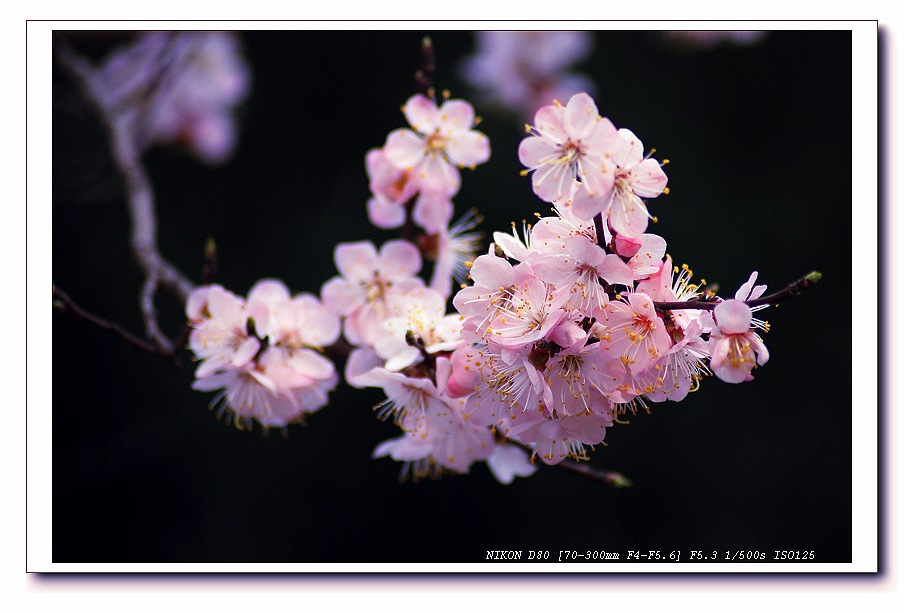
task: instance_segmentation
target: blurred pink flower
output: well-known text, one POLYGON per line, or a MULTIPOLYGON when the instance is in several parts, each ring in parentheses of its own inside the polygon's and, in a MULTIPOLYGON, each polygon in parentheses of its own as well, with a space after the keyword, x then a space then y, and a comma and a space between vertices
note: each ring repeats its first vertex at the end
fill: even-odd
POLYGON ((225 162, 233 152, 237 139, 237 130, 233 110, 250 92, 251 70, 242 56, 239 41, 235 34, 227 32, 143 32, 133 44, 115 51, 99 69, 99 75, 106 85, 106 94, 122 113, 129 117, 136 143, 143 150, 156 143, 167 144, 182 143, 204 162, 214 164, 225 162))
POLYGON ((662 35, 664 40, 676 48, 690 50, 705 50, 712 49, 724 44, 735 46, 753 46, 765 40, 768 35, 768 31, 735 31, 731 30, 719 31, 699 31, 684 30, 680 31, 664 31, 662 35))
POLYGON ((587 76, 569 71, 571 66, 588 58, 593 48, 593 38, 589 32, 579 31, 480 31, 475 34, 476 52, 464 60, 459 68, 462 79, 477 90, 478 97, 487 104, 505 108, 529 119, 541 107, 556 99, 564 100, 581 91, 594 92, 595 86, 587 76))
POLYGON ((201 286, 190 295, 186 310, 192 329, 188 345, 200 361, 192 388, 203 391, 221 390, 211 403, 222 413, 227 411, 238 428, 249 427, 254 420, 266 427, 282 427, 326 406, 329 394, 339 382, 333 363, 321 354, 320 350, 338 339, 340 327, 338 315, 324 308, 311 294, 291 295, 287 287, 277 279, 263 279, 253 286, 245 300, 217 285, 201 286))

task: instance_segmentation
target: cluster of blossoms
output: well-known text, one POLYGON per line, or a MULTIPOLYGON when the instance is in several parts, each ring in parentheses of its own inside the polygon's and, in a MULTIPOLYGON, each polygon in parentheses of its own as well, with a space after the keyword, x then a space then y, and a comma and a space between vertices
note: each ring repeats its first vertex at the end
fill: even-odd
MULTIPOLYGON (((374 408, 401 428, 401 435, 378 444, 372 455, 404 462, 403 475, 419 477, 468 472, 473 464, 483 461, 502 484, 531 475, 540 461, 550 466, 587 458, 587 449, 603 443, 607 428, 653 403, 683 400, 707 374, 733 384, 753 380, 752 371, 770 358, 758 332, 769 327, 753 313, 819 280, 815 272, 768 298, 754 271, 729 300, 695 282, 688 266, 674 266, 663 238, 647 231, 651 217, 646 201, 669 192, 663 166, 630 130, 616 128, 586 91, 538 108, 517 153, 536 196, 554 212, 509 233, 496 232, 488 249, 481 255, 474 211, 452 223, 463 168, 473 169, 490 159, 490 144, 470 103, 444 93, 439 103, 431 83, 401 106, 409 126, 389 133, 382 147, 369 150, 364 159, 371 194, 366 206, 369 220, 380 229, 403 228, 404 237, 375 245, 368 241, 338 243, 333 254, 338 273, 322 285, 320 295, 291 293, 281 280, 260 279, 243 298, 214 283, 200 286, 175 281, 191 328, 187 344, 198 362, 193 389, 218 392, 211 404, 238 426, 286 427, 325 406, 340 377, 326 349, 348 344, 343 378, 354 388, 381 388, 386 398, 374 408), (434 262, 429 283, 422 268, 425 259, 434 262), (423 231, 409 241, 414 225, 423 231)), ((185 142, 207 162, 223 161, 236 138, 230 109, 247 94, 249 76, 232 34, 213 33, 143 33, 135 44, 113 54, 95 74, 69 58, 72 71, 82 76, 115 135, 117 157, 129 162, 153 143, 185 142)), ((501 85, 534 110, 537 97, 582 81, 555 77, 589 50, 589 37, 572 32, 485 33, 482 54, 470 60, 470 74, 487 85, 501 85)), ((147 287, 155 286, 163 268, 171 279, 180 276, 163 262, 155 262, 147 287)), ((146 308, 146 328, 152 333, 157 317, 146 308)), ((170 358, 168 345, 155 337, 155 347, 170 358)), ((142 214, 153 235, 153 211, 142 214)))
POLYGON ((534 457, 548 464, 586 457, 586 448, 600 444, 619 415, 651 402, 680 401, 709 371, 732 383, 751 379, 750 370, 769 357, 753 327, 762 324, 743 301, 760 297, 766 286, 754 286, 756 272, 731 300, 723 301, 692 283, 690 269, 673 267, 663 238, 645 232, 650 217, 644 200, 665 192, 666 178, 659 163, 645 155, 637 137, 600 116, 592 99, 585 92, 562 104, 541 107, 518 153, 533 176, 534 193, 553 205, 556 214, 512 234, 495 233, 492 247, 470 263, 470 282, 451 299, 456 312, 448 313, 443 295, 425 286, 418 276, 421 261, 415 244, 390 240, 379 249, 367 242, 339 244, 334 255, 340 275, 324 284, 323 304, 343 317, 345 338, 355 346, 346 365, 346 381, 356 387, 381 387, 388 398, 378 408, 381 418, 393 418, 404 433, 377 446, 374 457, 388 456, 405 463, 404 471, 417 477, 445 471, 465 473, 474 462, 485 461, 502 483, 534 472, 534 457), (706 308, 690 308, 691 301, 708 300, 706 308))
POLYGON ((474 168, 490 159, 490 145, 487 136, 473 128, 478 122, 472 105, 462 100, 445 98, 440 106, 423 94, 416 94, 407 100, 401 109, 411 127, 397 129, 389 134, 383 147, 372 149, 366 153, 365 162, 372 196, 367 203, 368 218, 376 227, 388 229, 401 227, 408 219, 425 231, 421 247, 435 264, 430 286, 446 296, 452 291, 452 280, 462 283, 468 273, 462 266, 463 256, 471 252, 480 234, 470 232, 478 222, 473 213, 452 224, 454 208, 452 199, 459 191, 461 182, 460 169, 474 168))
POLYGON ((511 233, 494 233, 491 247, 478 257, 477 217, 472 213, 451 224, 462 168, 473 168, 490 158, 490 145, 469 102, 444 96, 438 104, 432 89, 410 97, 401 109, 410 126, 390 132, 383 147, 369 150, 364 158, 371 194, 367 204, 368 219, 379 228, 420 227, 418 238, 388 240, 379 247, 368 241, 338 243, 333 254, 338 273, 322 285, 320 299, 307 293, 293 296, 280 280, 258 281, 244 300, 216 284, 200 287, 191 294, 185 311, 192 328, 189 345, 199 361, 194 389, 220 392, 213 402, 241 425, 283 426, 323 407, 338 382, 337 370, 322 351, 343 338, 350 348, 345 365, 344 380, 355 388, 381 388, 387 398, 376 407, 379 418, 394 420, 402 435, 378 444, 373 455, 404 462, 403 474, 417 478, 445 473, 467 473, 476 462, 485 462, 501 483, 534 473, 538 461, 551 465, 587 458, 587 449, 603 443, 607 430, 624 414, 657 402, 682 400, 708 373, 732 384, 752 380, 752 369, 768 361, 768 353, 756 331, 769 326, 752 315, 766 304, 755 271, 730 300, 722 299, 693 281, 690 268, 674 266, 661 236, 647 232, 650 216, 646 201, 668 192, 666 175, 635 135, 601 116, 593 99, 585 92, 540 108, 517 152, 536 195, 555 212, 511 233), (429 284, 422 278, 424 257, 435 261, 429 284))
POLYGON ((314 412, 328 404, 328 394, 339 383, 333 362, 322 355, 322 349, 335 343, 340 336, 340 320, 333 312, 323 307, 314 295, 303 293, 292 296, 286 286, 278 280, 264 279, 254 284, 245 300, 217 285, 202 285, 189 296, 185 313, 192 328, 188 345, 199 361, 193 388, 202 391, 222 390, 211 405, 228 414, 239 428, 250 426, 255 420, 265 427, 283 427, 290 423, 302 421, 305 414, 314 412))
POLYGON ((583 74, 570 71, 571 66, 589 58, 594 44, 592 33, 584 31, 481 31, 476 33, 476 52, 461 63, 460 72, 463 80, 477 90, 482 103, 511 111, 524 118, 530 117, 539 108, 554 99, 567 99, 579 92, 592 92, 596 89, 590 78, 583 74))
POLYGON ((233 110, 247 95, 250 89, 251 72, 241 53, 239 41, 232 32, 142 32, 133 43, 114 51, 100 68, 99 75, 109 106, 124 109, 122 116, 128 123, 133 140, 142 151, 154 144, 181 143, 200 159, 209 164, 223 163, 233 152, 237 139, 237 130, 233 110))

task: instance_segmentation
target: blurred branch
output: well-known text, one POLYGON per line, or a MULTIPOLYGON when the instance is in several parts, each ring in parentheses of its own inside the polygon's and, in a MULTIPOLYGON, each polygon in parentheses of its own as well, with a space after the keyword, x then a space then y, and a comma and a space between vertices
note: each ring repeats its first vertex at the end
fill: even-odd
POLYGON ((140 305, 144 318, 147 336, 155 342, 164 353, 172 353, 174 345, 159 328, 154 300, 158 287, 164 287, 185 303, 195 285, 171 263, 162 257, 157 247, 157 224, 153 189, 141 159, 141 152, 137 146, 127 117, 118 106, 118 101, 111 99, 97 71, 60 36, 54 38, 55 55, 59 64, 80 87, 87 99, 96 110, 100 121, 109 134, 111 153, 125 184, 127 201, 132 226, 131 247, 140 267, 145 271, 146 279, 140 298, 140 305))
POLYGON ((435 86, 434 82, 436 65, 435 60, 435 52, 432 41, 430 37, 425 36, 422 40, 421 48, 422 60, 422 68, 417 70, 415 74, 415 78, 419 92, 432 99, 435 97, 435 86))

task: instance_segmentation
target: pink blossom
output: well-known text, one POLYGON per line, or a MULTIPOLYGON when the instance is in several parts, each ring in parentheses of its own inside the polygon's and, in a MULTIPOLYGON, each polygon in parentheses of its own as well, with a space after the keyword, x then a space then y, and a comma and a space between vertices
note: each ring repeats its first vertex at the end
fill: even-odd
POLYGON ((226 368, 242 368, 253 358, 260 348, 260 340, 249 331, 248 321, 249 317, 244 300, 218 285, 200 286, 193 291, 187 302, 187 312, 192 329, 189 339, 189 347, 199 359, 200 363, 196 372, 196 377, 204 377, 218 370, 226 368))
POLYGON ((418 191, 417 183, 412 180, 412 171, 400 169, 393 165, 386 157, 382 149, 375 148, 368 151, 365 157, 366 172, 369 179, 369 187, 373 196, 367 203, 367 211, 371 223, 380 228, 387 229, 396 228, 402 226, 405 220, 405 203, 416 195, 418 191))
MULTIPOLYGON (((553 202, 567 197, 575 180, 579 180, 588 198, 598 203, 601 210, 614 185, 615 175, 615 165, 612 158, 624 145, 611 121, 599 115, 596 104, 585 92, 573 96, 566 106, 555 104, 543 107, 537 111, 533 126, 529 126, 530 136, 521 141, 518 151, 520 161, 533 173, 532 186, 538 197, 547 202, 553 202)), ((590 220, 599 210, 587 215, 579 215, 590 220)))
POLYGON ((504 258, 500 258, 494 255, 486 254, 475 259, 471 268, 472 285, 457 292, 453 298, 453 305, 464 317, 463 331, 467 340, 481 340, 490 321, 503 309, 509 306, 511 293, 519 283, 536 278, 529 267, 522 264, 514 267, 504 258))
POLYGON ((687 330, 674 332, 680 337, 676 343, 647 370, 635 377, 635 391, 654 402, 673 401, 683 400, 691 389, 695 389, 704 375, 711 373, 705 361, 710 355, 709 347, 701 337, 702 331, 698 320, 692 320, 687 330))
POLYGON ((625 370, 620 361, 613 359, 601 351, 598 343, 585 345, 583 339, 574 345, 562 349, 549 359, 543 372, 544 379, 550 390, 550 400, 546 407, 552 414, 561 417, 589 413, 609 414, 611 406, 609 402, 604 396, 604 392, 611 392, 624 383, 625 370))
MULTIPOLYGON (((656 272, 637 284, 636 291, 648 295, 656 302, 684 302, 699 299, 703 293, 701 288, 705 281, 701 280, 699 284, 692 281, 693 271, 685 264, 680 267, 673 266, 670 256, 663 261, 659 262, 656 268, 656 272)), ((668 314, 672 321, 682 330, 686 330, 692 321, 698 321, 701 326, 703 332, 708 332, 711 326, 708 322, 709 317, 706 311, 691 309, 674 309, 668 314)))
POLYGON ((473 462, 487 459, 493 451, 493 436, 486 428, 472 424, 469 415, 464 410, 464 401, 451 399, 443 393, 444 377, 448 376, 448 361, 440 357, 437 370, 446 374, 437 374, 437 385, 425 378, 416 378, 378 368, 370 376, 371 384, 383 388, 387 394, 387 400, 378 407, 383 418, 392 415, 405 432, 404 436, 380 444, 374 451, 374 458, 389 455, 398 461, 415 462, 415 477, 436 465, 457 473, 466 473, 473 462))
POLYGON ((109 57, 100 70, 109 98, 128 114, 138 146, 144 149, 154 143, 183 143, 204 162, 215 165, 226 161, 235 147, 237 132, 233 110, 247 95, 250 89, 250 69, 242 57, 238 39, 234 34, 225 32, 147 32, 141 34, 133 45, 119 50, 109 57))
POLYGON ((615 232, 631 237, 638 237, 645 231, 650 217, 644 199, 656 197, 666 190, 667 178, 661 167, 660 163, 644 155, 642 142, 629 130, 623 128, 618 132, 627 145, 614 157, 618 168, 616 174, 615 183, 608 209, 609 222, 615 232))
POLYGON ((377 367, 368 374, 368 387, 378 387, 383 389, 388 398, 376 407, 382 420, 392 417, 395 423, 407 431, 413 432, 421 429, 429 414, 434 414, 442 410, 446 402, 436 384, 428 378, 412 377, 380 367, 377 367))
POLYGON ((446 391, 449 396, 453 398, 465 397, 475 391, 481 379, 481 364, 478 357, 479 349, 474 346, 463 344, 454 350, 450 358, 452 372, 447 381, 446 391))
POLYGON ((259 337, 268 337, 270 346, 294 349, 305 347, 320 349, 333 344, 338 340, 341 328, 340 320, 336 314, 322 305, 314 295, 304 292, 292 296, 288 287, 279 279, 263 279, 256 282, 249 291, 247 299, 247 312, 253 319, 256 332, 259 337))
POLYGON ((636 239, 646 230, 650 216, 643 198, 657 197, 666 189, 667 178, 657 161, 644 156, 642 143, 630 130, 622 129, 617 133, 623 144, 613 154, 611 160, 616 165, 613 187, 602 201, 588 194, 586 190, 577 192, 574 197, 572 207, 574 214, 581 218, 588 219, 601 212, 608 217, 608 222, 614 232, 636 239))
POLYGON ((501 443, 496 445, 492 454, 487 460, 488 467, 495 478, 501 483, 506 485, 511 484, 516 476, 523 477, 530 477, 537 469, 537 465, 530 462, 528 452, 510 443, 501 443))
POLYGON ((630 258, 627 263, 635 280, 640 280, 655 274, 659 271, 662 265, 662 259, 665 254, 666 240, 656 234, 643 234, 635 238, 628 238, 621 234, 616 234, 614 241, 619 254, 630 258), (625 251, 628 242, 630 240, 632 253, 625 251))
POLYGON ((731 383, 737 383, 753 380, 751 372, 756 366, 765 364, 769 357, 769 353, 759 336, 751 329, 752 315, 750 307, 740 300, 726 300, 715 307, 714 314, 716 324, 711 333, 708 341, 711 353, 710 368, 715 375, 724 381, 731 383))
POLYGON ((432 427, 439 433, 433 456, 440 465, 457 473, 466 473, 474 462, 487 460, 495 449, 493 434, 489 429, 470 423, 470 417, 464 410, 464 399, 447 402, 446 406, 433 416, 432 427))
POLYGON ((643 293, 629 293, 626 301, 611 301, 599 313, 597 333, 600 339, 600 347, 613 359, 620 359, 633 374, 643 371, 655 360, 669 349, 671 342, 665 324, 656 311, 651 298, 643 293))
POLYGON ((512 429, 512 435, 534 447, 533 456, 538 457, 547 465, 555 465, 568 458, 579 460, 587 459, 585 445, 591 446, 599 444, 604 440, 607 428, 614 422, 610 413, 603 414, 591 412, 551 419, 539 416, 521 429, 512 429))
POLYGON ((218 410, 218 417, 227 414, 238 429, 250 428, 255 420, 275 426, 282 426, 289 423, 289 419, 280 420, 277 416, 299 415, 300 411, 294 397, 288 388, 280 384, 260 369, 252 365, 247 365, 241 368, 218 372, 195 380, 192 385, 193 390, 210 391, 222 390, 210 405, 218 410))
POLYGON ((421 269, 421 258, 419 250, 410 242, 402 240, 390 240, 383 244, 378 253, 373 243, 366 241, 338 244, 334 250, 334 260, 340 274, 328 280, 320 290, 324 306, 344 318, 343 329, 346 339, 353 344, 371 344, 380 332, 382 322, 389 316, 388 303, 393 295, 423 286, 423 281, 415 276, 421 269))
POLYGON ((386 360, 386 369, 393 371, 398 371, 419 361, 423 351, 429 354, 452 351, 462 344, 461 335, 461 318, 457 315, 446 315, 446 299, 439 293, 427 287, 419 287, 406 292, 393 294, 392 299, 387 301, 387 312, 379 330, 374 338, 373 345, 378 355, 386 360))
POLYGON ((633 285, 632 271, 620 257, 614 254, 609 254, 593 241, 582 234, 565 239, 560 249, 550 254, 539 254, 530 261, 531 267, 540 279, 556 286, 559 290, 571 294, 570 305, 577 310, 584 311, 604 306, 609 300, 600 279, 609 284, 633 285))
POLYGON ((490 156, 490 144, 485 134, 472 129, 475 124, 474 109, 467 101, 454 99, 446 100, 439 107, 431 100, 419 93, 410 98, 401 109, 413 130, 405 128, 395 130, 388 135, 383 150, 387 159, 398 168, 410 172, 422 191, 443 193, 450 196, 458 191, 460 183, 459 168, 472 168, 488 160, 490 156))
POLYGON ((564 292, 557 294, 553 287, 535 277, 523 281, 512 287, 501 289, 499 299, 488 317, 478 325, 476 332, 486 339, 506 347, 515 348, 525 346, 545 337, 562 321, 567 313, 562 309, 568 297, 564 292))
POLYGON ((318 352, 322 347, 337 340, 339 333, 339 317, 325 309, 309 294, 291 296, 287 287, 279 280, 265 278, 254 285, 245 301, 216 285, 197 289, 188 300, 187 311, 193 327, 189 346, 201 360, 192 388, 204 391, 222 390, 212 403, 221 414, 228 410, 236 425, 242 429, 255 421, 266 427, 281 427, 296 421, 326 405, 329 394, 339 381, 332 363, 318 352))
POLYGON ((479 380, 474 386, 474 393, 466 398, 467 406, 472 422, 478 425, 491 426, 506 435, 512 425, 519 424, 530 418, 528 414, 535 413, 551 399, 549 390, 537 369, 529 360, 529 349, 512 350, 493 345, 479 345, 474 347, 463 356, 466 368, 479 374, 479 380))
POLYGON ((530 118, 538 108, 554 99, 567 99, 578 92, 591 90, 594 86, 587 76, 567 71, 570 66, 587 58, 592 49, 593 40, 590 32, 566 31, 481 31, 476 33, 476 52, 461 63, 462 78, 476 88, 487 104, 497 105, 530 118))

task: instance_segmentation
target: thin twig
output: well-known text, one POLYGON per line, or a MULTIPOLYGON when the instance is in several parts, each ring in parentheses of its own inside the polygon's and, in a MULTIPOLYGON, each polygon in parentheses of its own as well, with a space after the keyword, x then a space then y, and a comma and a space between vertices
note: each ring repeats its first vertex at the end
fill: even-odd
POLYGON ((613 471, 595 469, 586 464, 566 460, 556 465, 561 469, 594 481, 597 481, 615 487, 630 487, 633 483, 620 473, 613 471))
MULTIPOLYGON (((566 459, 566 460, 552 466, 591 480, 615 487, 629 487, 633 483, 623 475, 615 471, 603 470, 594 468, 586 464, 566 459)), ((510 438, 504 438, 505 442, 512 445, 520 448, 532 454, 535 450, 528 445, 510 438)))
POLYGON ((435 86, 434 82, 436 65, 435 60, 435 51, 431 39, 425 36, 422 40, 421 48, 423 68, 416 70, 415 77, 418 89, 422 94, 432 99, 435 95, 435 86))
MULTIPOLYGON (((766 305, 777 305, 781 302, 790 298, 798 296, 806 289, 816 284, 821 278, 821 273, 814 271, 790 284, 782 290, 773 294, 755 299, 743 301, 750 307, 766 305)), ((682 309, 713 310, 721 301, 682 301, 658 302, 654 301, 654 305, 657 310, 678 310, 682 309)))
POLYGON ((158 355, 173 364, 178 366, 178 355, 173 351, 168 351, 153 342, 140 337, 124 328, 120 324, 108 320, 88 311, 73 301, 69 295, 53 284, 53 295, 54 305, 62 312, 71 314, 76 317, 103 329, 111 332, 135 348, 150 353, 158 355))

